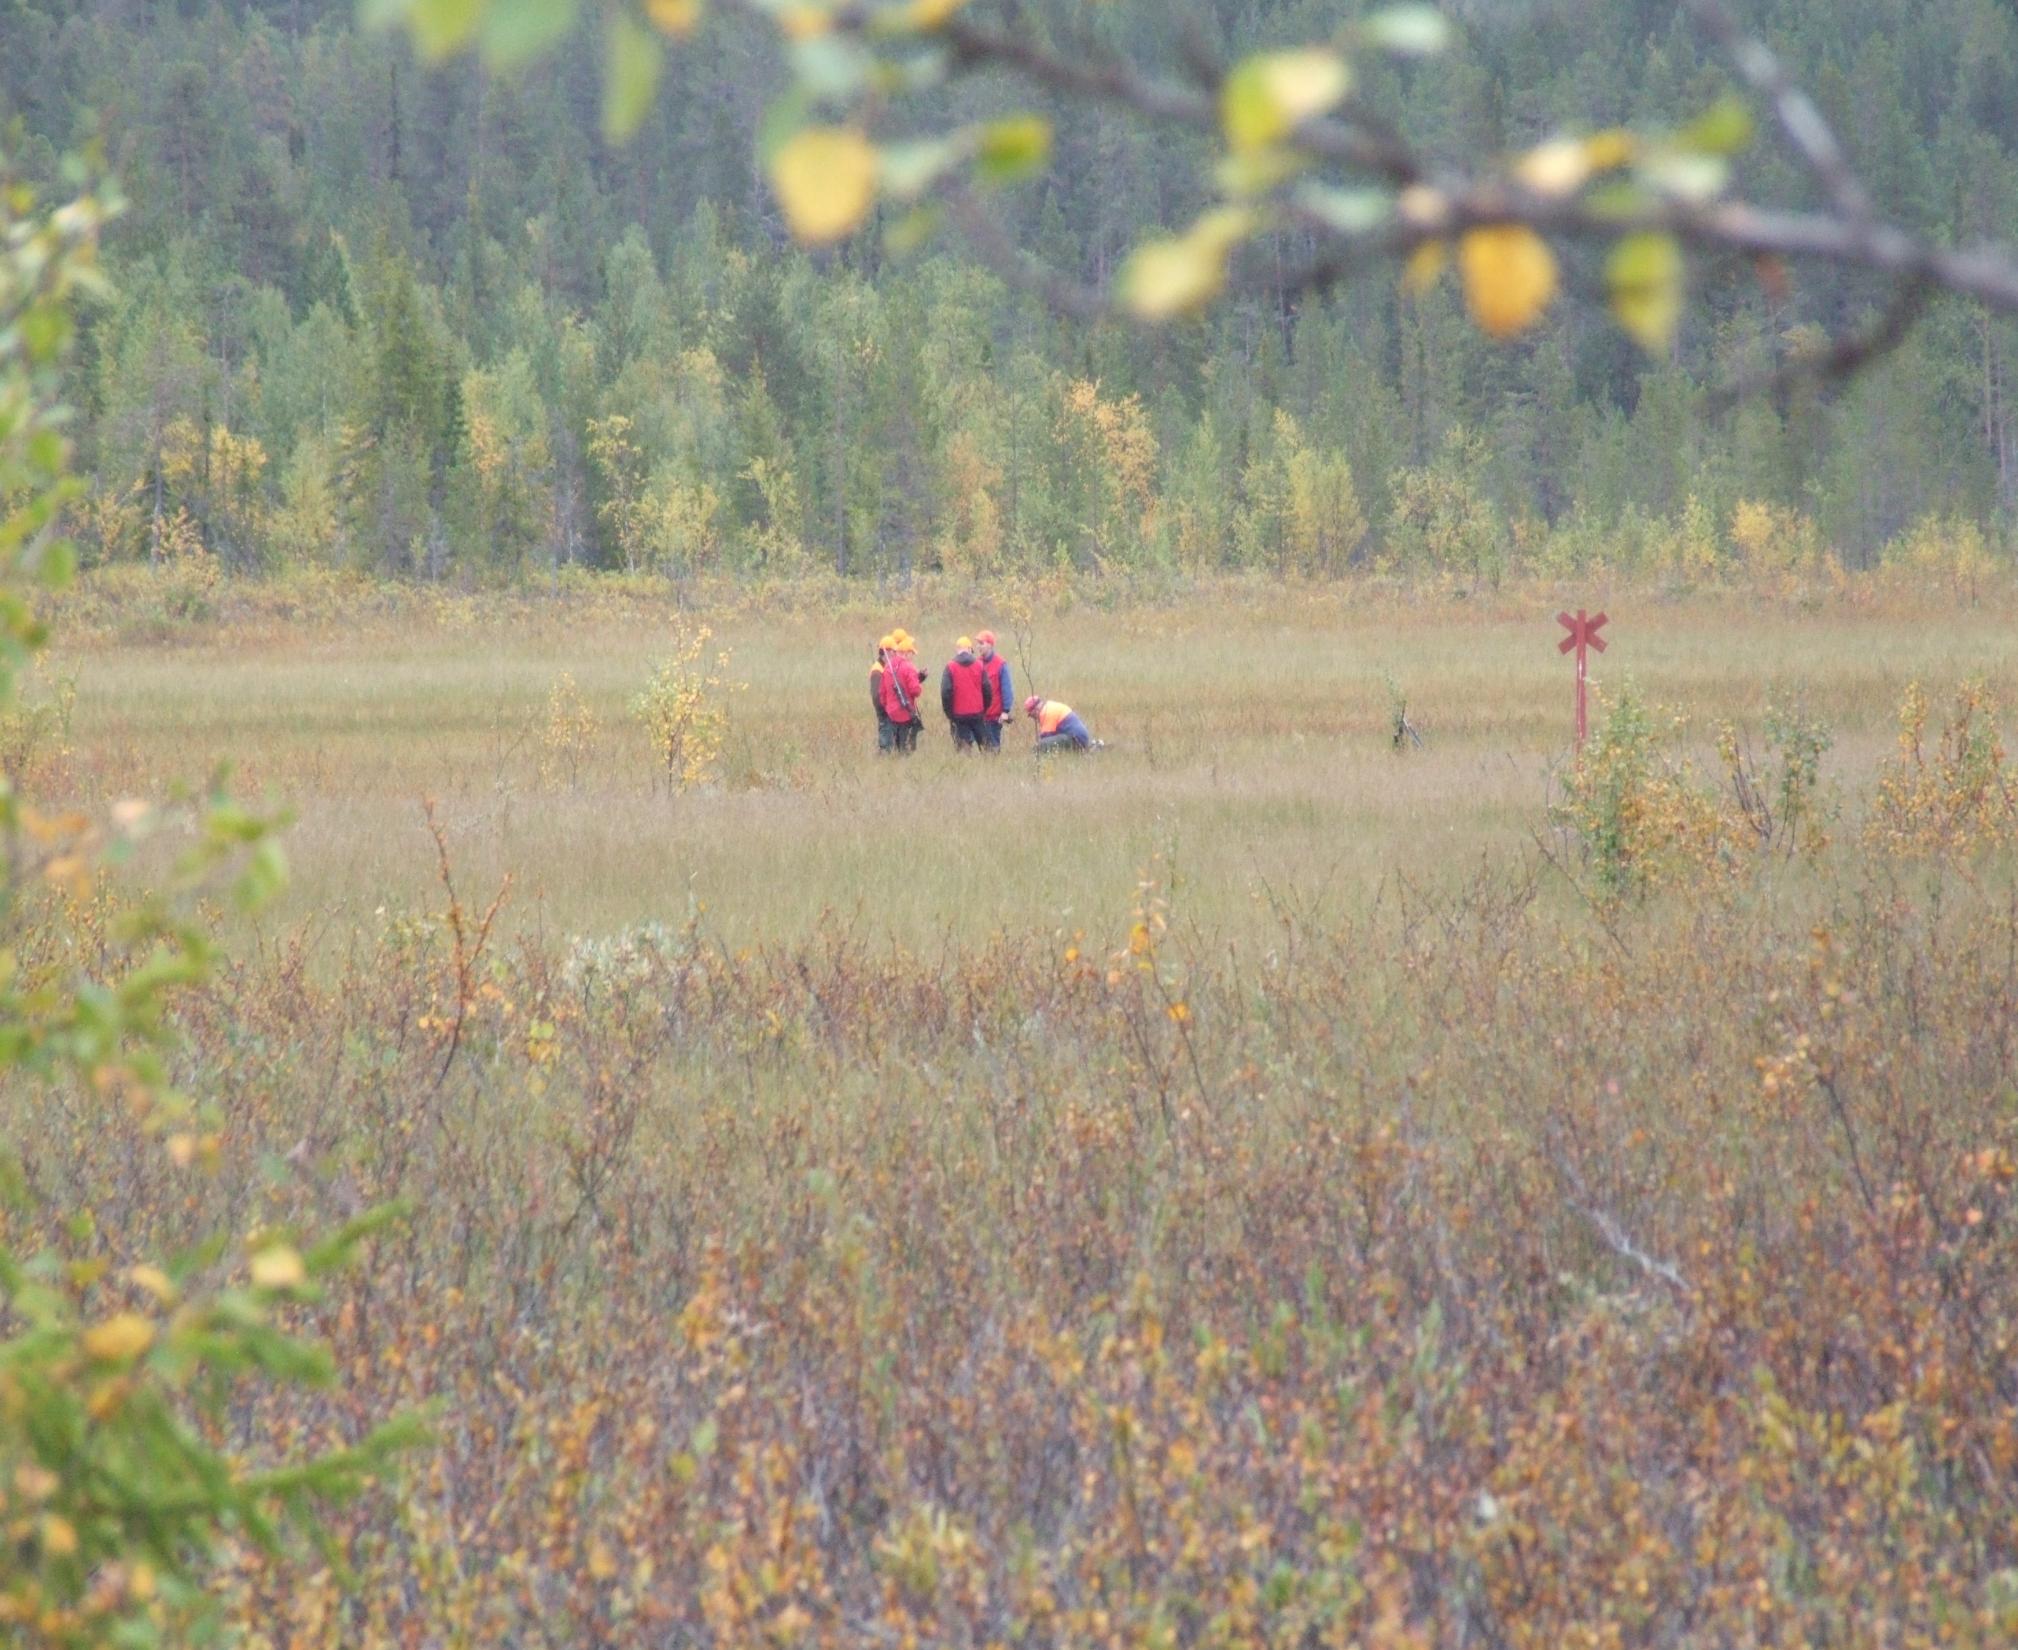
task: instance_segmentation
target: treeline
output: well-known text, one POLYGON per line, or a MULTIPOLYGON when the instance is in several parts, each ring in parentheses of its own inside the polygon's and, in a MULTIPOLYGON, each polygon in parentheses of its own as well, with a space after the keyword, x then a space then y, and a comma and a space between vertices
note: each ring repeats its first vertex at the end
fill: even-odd
MULTIPOLYGON (((508 82, 468 62, 426 73, 398 37, 359 31, 347 0, 197 5, 0 0, 0 104, 17 119, 10 164, 32 180, 97 129, 132 204, 108 252, 117 295, 88 319, 77 392, 88 493, 75 514, 86 558, 109 562, 210 555, 237 570, 316 565, 469 580, 579 564, 691 574, 1170 567, 1326 574, 1363 564, 1489 580, 1512 567, 1658 569, 1867 567, 1888 556, 1974 568, 2004 556, 2018 499, 2018 431, 2008 394, 2018 330, 1960 305, 1937 308, 1900 352, 1848 386, 1796 385, 1722 406, 1717 388, 1768 374, 1871 301, 1854 279, 1767 268, 1702 268, 1673 358, 1648 363, 1587 303, 1565 302, 1519 346, 1495 347, 1467 326, 1449 286, 1410 300, 1382 277, 1283 309, 1231 302, 1206 320, 1164 330, 1062 325, 947 238, 901 257, 878 235, 814 258, 789 249, 754 160, 755 135, 782 80, 758 33, 723 18, 677 49, 646 129, 621 149, 600 142, 593 39, 508 82)), ((1908 218, 1959 238, 2018 235, 2018 25, 1995 0, 1784 0, 1753 11, 1837 118, 1875 192, 1908 218)), ((1708 51, 1665 2, 1464 10, 1462 47, 1430 65, 1369 65, 1365 93, 1431 150, 1515 149, 1563 127, 1688 119, 1723 83, 1708 51)), ((1204 157, 1109 112, 1062 104, 1048 173, 992 203, 1017 241, 1070 273, 1104 276, 1143 234, 1194 209, 1204 157)), ((1055 1, 1036 25, 1095 48, 1167 62, 1177 39, 1164 0, 1055 1)), ((1352 7, 1300 0, 1198 6, 1205 39, 1225 50, 1328 33, 1352 7)), ((1754 192, 1797 197, 1797 177, 1765 147, 1743 163, 1754 192)), ((987 112, 1030 100, 983 82, 957 94, 987 112)))

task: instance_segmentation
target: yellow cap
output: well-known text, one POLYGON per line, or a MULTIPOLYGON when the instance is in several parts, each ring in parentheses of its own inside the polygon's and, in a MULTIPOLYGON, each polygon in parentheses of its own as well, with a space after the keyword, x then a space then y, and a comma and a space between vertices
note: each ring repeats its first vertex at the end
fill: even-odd
POLYGON ((957 651, 972 651, 973 645, 971 638, 964 636, 957 639, 956 647, 957 651))
POLYGON ((879 649, 887 651, 897 646, 895 633, 884 634, 877 645, 879 649))

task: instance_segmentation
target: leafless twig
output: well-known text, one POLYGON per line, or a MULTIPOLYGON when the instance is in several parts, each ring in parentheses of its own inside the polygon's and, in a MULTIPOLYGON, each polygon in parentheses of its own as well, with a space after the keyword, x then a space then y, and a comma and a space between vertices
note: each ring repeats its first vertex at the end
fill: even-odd
POLYGON ((1650 1254, 1633 1241, 1616 1220, 1596 1205, 1572 1199, 1569 1206, 1586 1219, 1614 1252, 1654 1278, 1667 1284, 1686 1296, 1692 1293, 1690 1284, 1673 1264, 1650 1254))

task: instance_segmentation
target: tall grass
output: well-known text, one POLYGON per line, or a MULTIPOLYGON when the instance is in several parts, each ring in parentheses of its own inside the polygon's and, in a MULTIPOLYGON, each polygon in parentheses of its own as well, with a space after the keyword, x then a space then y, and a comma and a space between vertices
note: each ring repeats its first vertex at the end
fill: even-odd
MULTIPOLYGON (((432 795, 473 879, 516 873, 522 893, 507 921, 591 933, 645 918, 679 922, 701 900, 716 931, 737 944, 804 934, 825 910, 921 945, 955 935, 1077 926, 1104 915, 1151 848, 1174 848, 1206 925, 1253 924, 1262 884, 1321 883, 1358 901, 1393 874, 1434 880, 1525 838, 1568 741, 1570 673, 1553 648, 1552 603, 1354 602, 1332 592, 1301 602, 1251 596, 1173 606, 1043 612, 1035 627, 1040 689, 1070 700, 1114 747, 1096 765, 1038 767, 1019 723, 1001 763, 961 762, 935 722, 915 762, 875 762, 865 680, 872 639, 899 617, 924 639, 927 664, 980 624, 1008 625, 983 605, 841 617, 725 611, 713 621, 742 681, 720 787, 668 800, 628 705, 649 675, 666 631, 637 612, 529 608, 493 622, 462 614, 439 626, 347 608, 311 623, 199 626, 176 646, 115 641, 76 649, 56 668, 75 677, 75 781, 87 799, 148 793, 231 755, 241 790, 294 808, 295 914, 417 909, 427 896, 430 859, 418 805, 432 795), (545 782, 541 745, 549 695, 566 672, 597 722, 573 787, 545 782), (1401 684, 1430 750, 1396 759, 1387 738, 1387 676, 1401 684)), ((1893 711, 1907 681, 1981 673, 2014 688, 2007 614, 1988 607, 1933 626, 1920 610, 1810 612, 1724 599, 1619 607, 1597 675, 1601 693, 1631 678, 1651 697, 1688 708, 1706 747, 1719 720, 1756 725, 1776 687, 1801 686, 1838 734, 1831 771, 1858 777, 1891 745, 1893 711)))

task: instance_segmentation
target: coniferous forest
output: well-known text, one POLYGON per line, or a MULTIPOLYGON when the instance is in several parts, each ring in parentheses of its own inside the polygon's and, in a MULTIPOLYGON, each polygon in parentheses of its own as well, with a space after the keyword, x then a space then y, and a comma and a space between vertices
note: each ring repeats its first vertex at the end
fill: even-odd
MULTIPOLYGON (((1518 568, 1712 574, 1720 567, 2000 554, 2018 492, 2010 377, 2018 328, 1961 302, 1937 302, 1897 353, 1848 382, 1728 395, 1875 304, 1856 274, 1738 262, 1702 270, 1669 359, 1648 360, 1590 304, 1565 303, 1511 348, 1478 335, 1449 282, 1412 297, 1383 275, 1293 301, 1235 300, 1176 328, 1068 325, 987 268, 950 229, 914 248, 873 233, 810 255, 792 245, 756 158, 757 135, 787 79, 758 22, 724 15, 669 57, 661 93, 630 142, 602 139, 594 29, 509 78, 467 58, 424 69, 402 33, 361 28, 350 0, 0 0, 0 94, 16 171, 47 184, 65 155, 98 142, 129 203, 106 246, 113 297, 86 313, 77 366, 81 555, 92 564, 209 554, 233 572, 325 567, 476 583, 573 566, 757 576, 1079 569, 1332 573, 1358 566, 1479 581, 1518 568)), ((1908 225, 1957 241, 2018 235, 2018 20, 1993 0, 1777 0, 1749 11, 1838 127, 1872 193, 1908 225)), ((1711 45, 1665 2, 1458 6, 1464 49, 1424 63, 1369 62, 1362 95, 1429 155, 1518 150, 1557 130, 1688 122, 1729 83, 1711 45)), ((1198 210, 1206 167, 1121 111, 1056 100, 1051 164, 995 202, 1013 239, 1064 271, 1104 279, 1143 237, 1198 210)), ((1222 55, 1323 33, 1351 6, 1215 0, 1180 29, 1162 0, 1055 3, 1033 26, 1149 63, 1179 65, 1188 29, 1222 55)), ((1810 186, 1765 145, 1739 162, 1746 187, 1799 201, 1810 186)), ((939 95, 970 115, 1029 105, 1029 93, 976 80, 939 95)))

